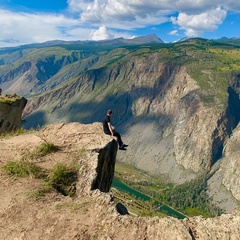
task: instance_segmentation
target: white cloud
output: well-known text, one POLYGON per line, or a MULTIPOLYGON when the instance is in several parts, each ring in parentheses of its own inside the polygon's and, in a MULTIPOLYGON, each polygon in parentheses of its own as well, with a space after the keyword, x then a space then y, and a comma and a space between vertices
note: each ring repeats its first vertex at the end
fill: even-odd
POLYGON ((174 30, 170 32, 169 31, 169 35, 174 35, 178 36, 178 31, 176 30, 174 30))
POLYGON ((91 22, 97 22, 101 23, 101 19, 103 19, 103 15, 102 15, 104 8, 100 5, 98 1, 95 1, 92 5, 88 5, 86 10, 82 13, 80 18, 81 18, 82 21, 91 22))
POLYGON ((69 3, 74 4, 75 8, 80 8, 77 6, 85 6, 81 8, 81 19, 85 21, 92 21, 106 19, 114 19, 122 21, 133 21, 137 19, 144 19, 148 16, 165 16, 168 14, 176 12, 184 12, 188 14, 192 14, 193 13, 198 14, 203 12, 209 9, 214 9, 222 5, 223 0, 217 0, 214 2, 207 0, 194 0, 196 1, 188 0, 95 0, 89 1, 85 0, 68 0, 69 3))
POLYGON ((67 0, 68 7, 63 14, 46 14, 17 12, 13 12, 1 9, 1 2, 0 5, 0 24, 1 28, 0 35, 0 47, 5 41, 5 45, 12 46, 18 43, 22 44, 56 39, 69 40, 80 40, 109 38, 113 37, 137 35, 136 29, 157 26, 170 21, 176 25, 176 29, 168 34, 172 35, 176 35, 179 29, 184 30, 187 36, 200 36, 206 32, 215 30, 224 20, 229 10, 236 12, 236 10, 240 11, 240 2, 235 0, 217 0, 213 1, 207 0, 116 0, 67 0))
POLYGON ((81 20, 90 22, 101 21, 121 21, 123 26, 127 22, 131 22, 136 21, 142 19, 147 19, 150 17, 156 17, 162 16, 161 9, 157 8, 156 10, 154 0, 149 3, 138 3, 138 1, 116 0, 95 0, 90 4, 89 4, 86 10, 81 13, 81 20), (151 3, 154 3, 153 7, 151 3))
POLYGON ((178 13, 178 17, 174 20, 174 17, 170 18, 173 22, 186 32, 187 36, 198 36, 202 34, 206 31, 211 31, 217 28, 219 24, 221 24, 226 16, 226 11, 222 7, 227 1, 227 8, 233 0, 225 1, 221 0, 217 0, 213 2, 208 0, 194 0, 196 1, 188 0, 95 0, 89 1, 85 0, 68 0, 75 3, 88 3, 87 7, 84 8, 80 14, 81 21, 95 24, 95 26, 99 26, 103 24, 110 28, 116 28, 124 30, 128 30, 146 27, 153 25, 158 25, 163 23, 169 21, 169 16, 178 13))
POLYGON ((92 40, 98 41, 99 40, 103 40, 108 39, 113 37, 108 33, 107 28, 103 25, 104 26, 100 26, 98 30, 92 30, 91 35, 92 40))
POLYGON ((34 14, 24 13, 17 13, 4 10, 0 10, 0 24, 1 28, 0 35, 0 47, 8 46, 12 46, 29 43, 40 42, 59 39, 64 40, 74 40, 85 39, 90 39, 91 29, 87 29, 82 27, 78 19, 71 19, 66 17, 62 15, 34 14), (76 31, 85 33, 81 35, 76 33, 76 31), (11 39, 11 41, 8 40, 11 39))
POLYGON ((181 29, 185 30, 186 36, 200 36, 206 31, 211 31, 215 30, 218 26, 218 25, 222 23, 226 16, 227 12, 220 8, 216 8, 218 9, 207 11, 206 12, 196 15, 188 15, 185 13, 180 13, 177 18, 173 18, 173 16, 171 19, 173 23, 178 25, 182 28, 181 29))
POLYGON ((77 12, 81 12, 85 10, 86 10, 88 5, 91 4, 92 1, 90 0, 67 0, 68 6, 70 11, 77 12))

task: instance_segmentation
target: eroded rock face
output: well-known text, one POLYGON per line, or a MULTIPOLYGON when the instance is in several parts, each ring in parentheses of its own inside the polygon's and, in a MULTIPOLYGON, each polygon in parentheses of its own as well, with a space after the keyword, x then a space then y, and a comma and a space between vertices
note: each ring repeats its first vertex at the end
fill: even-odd
MULTIPOLYGON (((86 123, 101 121, 106 111, 106 107, 114 109, 113 123, 119 127, 124 138, 131 146, 127 152, 119 156, 119 161, 124 161, 152 174, 163 175, 171 182, 180 184, 192 179, 201 173, 209 171, 216 162, 221 159, 223 147, 240 118, 236 113, 240 111, 238 84, 233 84, 223 93, 224 104, 214 100, 210 105, 204 97, 204 91, 197 81, 190 77, 187 67, 178 66, 173 64, 163 62, 159 53, 154 53, 145 57, 137 58, 132 58, 121 64, 95 70, 82 74, 79 79, 40 96, 30 100, 25 110, 25 115, 29 122, 42 124, 58 122, 78 121, 86 123), (102 87, 102 95, 98 92, 102 87)), ((240 80, 233 80, 237 83, 240 80)))
MULTIPOLYGON (((125 129, 127 141, 131 144, 131 148, 121 160, 133 163, 138 167, 154 174, 164 174, 173 173, 169 180, 179 183, 189 180, 181 178, 182 172, 178 169, 183 168, 198 173, 202 171, 209 171, 214 163, 221 157, 222 146, 229 133, 225 128, 231 129, 230 123, 231 111, 222 112, 224 108, 216 112, 214 104, 205 104, 202 98, 203 92, 197 81, 191 78, 186 67, 163 62, 158 52, 142 57, 135 57, 121 64, 98 69, 82 74, 79 79, 52 91, 30 100, 24 114, 32 124, 36 123, 36 118, 40 125, 61 121, 65 122, 72 121, 78 121, 88 123, 102 120, 106 107, 114 109, 115 121, 116 125, 125 129), (97 92, 102 88, 102 96, 97 92), (173 180, 178 175, 178 180, 173 180), (81 108, 79 112, 78 103, 81 108), (121 93, 117 90, 121 88, 121 93), (107 93, 111 91, 111 96, 107 93), (97 97, 98 101, 93 101, 97 97)), ((227 94, 223 93, 226 99, 227 94)))
POLYGON ((19 97, 15 95, 7 95, 5 96, 1 96, 2 100, 0 103, 0 133, 3 133, 17 130, 19 128, 22 126, 22 113, 27 103, 27 99, 23 97, 19 97))
POLYGON ((118 143, 114 140, 109 143, 103 148, 99 150, 98 162, 96 170, 97 174, 96 179, 94 179, 91 190, 98 189, 102 192, 109 192, 112 184, 112 182, 114 175, 116 158, 118 143))
POLYGON ((190 77, 185 68, 174 68, 172 69, 165 69, 169 74, 165 80, 161 80, 161 87, 156 88, 155 98, 148 101, 148 96, 141 100, 139 107, 134 105, 137 113, 143 112, 143 108, 148 109, 148 115, 142 117, 142 119, 134 125, 130 127, 126 134, 127 142, 130 142, 132 147, 122 158, 125 162, 130 160, 138 167, 154 174, 166 174, 171 181, 178 184, 187 181, 191 179, 191 171, 184 175, 184 170, 192 170, 197 173, 211 169, 212 149, 212 145, 214 138, 212 135, 217 126, 219 116, 216 113, 211 107, 204 105, 200 98, 199 91, 199 87, 196 81, 190 77))
MULTIPOLYGON (((124 161, 130 162, 139 168, 156 175, 163 174, 171 181, 178 184, 191 180, 194 176, 203 172, 210 171, 213 165, 221 159, 224 145, 239 121, 240 104, 239 99, 239 89, 236 83, 226 89, 228 93, 228 98, 226 98, 226 106, 219 111, 215 109, 215 105, 208 104, 204 102, 199 85, 188 73, 186 68, 182 67, 174 67, 165 65, 153 70, 154 72, 159 74, 159 78, 155 82, 151 97, 146 93, 137 99, 132 106, 133 113, 140 118, 135 124, 131 125, 124 136, 131 145, 131 149, 120 158, 124 161)), ((150 61, 153 66, 154 58, 150 61)))
MULTIPOLYGON (((238 125, 229 139, 226 143, 223 153, 223 157, 221 161, 218 165, 215 173, 209 182, 209 190, 210 194, 213 198, 213 200, 221 206, 224 201, 224 195, 228 194, 229 195, 234 197, 238 201, 240 201, 240 161, 239 157, 240 135, 240 125, 238 125)), ((233 204, 230 200, 228 203, 228 207, 232 206, 237 205, 237 203, 233 204)))
POLYGON ((47 126, 41 131, 41 137, 47 141, 52 142, 58 146, 65 145, 65 147, 74 150, 82 151, 82 155, 86 158, 79 161, 82 166, 80 170, 82 178, 79 178, 77 189, 81 193, 89 193, 90 190, 98 189, 102 192, 109 192, 112 182, 114 174, 115 165, 118 146, 116 139, 109 136, 103 133, 102 123, 95 123, 86 125, 78 123, 60 124, 55 124, 47 126))
POLYGON ((240 228, 240 217, 239 212, 236 212, 232 214, 225 214, 218 217, 206 219, 202 217, 201 216, 183 220, 184 224, 188 227, 189 227, 189 231, 193 239, 205 240, 209 239, 235 239, 237 240, 239 238, 240 228))
POLYGON ((103 133, 101 123, 97 123, 86 125, 78 123, 70 123, 68 124, 56 124, 47 126, 36 132, 32 131, 23 135, 0 139, 0 168, 7 162, 18 159, 29 151, 34 149, 45 141, 50 142, 59 147, 60 151, 48 155, 34 160, 36 164, 46 169, 50 169, 56 164, 60 163, 69 164, 73 161, 78 161, 80 165, 77 187, 77 194, 75 198, 66 197, 55 192, 48 193, 37 200, 31 197, 35 191, 43 188, 43 183, 41 179, 27 178, 13 179, 0 171, 0 190, 1 194, 0 219, 1 238, 5 240, 20 239, 44 239, 48 240, 69 239, 110 239, 121 240, 125 239, 132 240, 140 239, 155 240, 185 240, 189 239, 208 240, 219 239, 223 240, 238 239, 240 234, 240 216, 239 212, 221 215, 220 217, 206 219, 202 217, 187 218, 182 220, 171 217, 133 217, 129 215, 121 215, 117 213, 114 202, 110 202, 110 194, 106 192, 111 184, 111 179, 114 174, 114 163, 117 152, 117 144, 115 140, 103 133), (92 190, 94 185, 96 189, 92 190))

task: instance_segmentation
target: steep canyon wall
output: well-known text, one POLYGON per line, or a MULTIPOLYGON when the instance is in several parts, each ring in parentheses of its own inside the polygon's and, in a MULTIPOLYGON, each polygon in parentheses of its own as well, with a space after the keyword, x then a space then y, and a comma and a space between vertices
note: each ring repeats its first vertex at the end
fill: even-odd
MULTIPOLYGON (((221 104, 216 97, 207 98, 198 81, 192 78, 187 67, 164 63, 158 52, 141 58, 137 57, 123 63, 90 71, 80 75, 77 79, 44 94, 29 100, 24 112, 29 127, 37 122, 43 124, 58 122, 71 122, 76 121, 84 123, 89 123, 97 121, 101 122, 106 112, 110 107, 114 111, 112 123, 122 135, 125 142, 130 146, 126 152, 118 154, 118 160, 131 164, 140 169, 154 175, 160 176, 165 180, 178 185, 191 180, 202 174, 214 170, 214 174, 209 181, 209 193, 220 207, 229 212, 238 207, 236 193, 234 196, 225 183, 220 186, 212 185, 212 182, 222 183, 232 171, 222 171, 221 176, 217 170, 219 166, 226 163, 223 159, 223 151, 239 121, 239 78, 232 79, 226 87, 221 94, 223 100, 221 104), (218 193, 213 189, 220 189, 218 193)), ((237 183, 237 175, 232 174, 232 183, 237 183)), ((207 74, 203 71, 203 78, 207 74)))
POLYGON ((202 97, 202 91, 197 81, 190 77, 186 67, 163 63, 159 54, 155 53, 144 58, 134 58, 124 63, 112 67, 93 70, 81 75, 77 80, 65 85, 61 88, 30 100, 25 111, 25 115, 30 125, 37 118, 39 122, 45 118, 45 123, 63 121, 61 122, 78 121, 85 123, 101 121, 107 109, 111 107, 114 111, 113 124, 117 126, 131 147, 124 156, 120 157, 121 161, 126 161, 138 167, 154 174, 166 174, 173 182, 181 183, 204 171, 209 171, 214 164, 221 156, 224 142, 229 136, 239 120, 235 113, 239 107, 239 102, 234 105, 232 99, 238 97, 234 87, 229 87, 229 95, 228 104, 226 98, 226 105, 220 112, 216 110, 214 104, 207 104, 202 97))

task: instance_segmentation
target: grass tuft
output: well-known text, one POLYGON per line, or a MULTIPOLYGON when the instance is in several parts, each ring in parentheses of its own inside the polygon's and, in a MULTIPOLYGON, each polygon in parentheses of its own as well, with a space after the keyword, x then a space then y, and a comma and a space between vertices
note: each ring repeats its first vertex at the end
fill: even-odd
POLYGON ((46 175, 46 173, 43 169, 32 162, 29 160, 31 160, 38 157, 44 156, 52 152, 58 151, 58 147, 57 147, 51 143, 49 143, 45 142, 38 147, 33 151, 23 155, 21 159, 17 161, 11 161, 6 164, 3 166, 3 170, 8 174, 15 177, 25 177, 30 176, 36 178, 40 178, 46 175))
POLYGON ((79 168, 78 164, 75 162, 68 166, 67 166, 63 164, 57 164, 52 170, 48 177, 48 183, 59 192, 66 196, 71 196, 71 197, 75 196, 76 188, 76 184, 79 168))
POLYGON ((34 164, 25 159, 22 159, 18 161, 12 161, 8 163, 3 166, 3 170, 8 174, 15 177, 25 177, 30 176, 35 178, 39 178, 44 174, 44 170, 41 167, 37 166, 34 164))
POLYGON ((16 177, 25 177, 30 176, 34 178, 40 178, 44 180, 45 186, 43 189, 39 189, 35 191, 32 195, 35 199, 38 199, 45 195, 45 193, 49 191, 49 189, 55 189, 63 195, 68 196, 74 197, 76 192, 76 183, 80 166, 79 165, 78 161, 71 162, 68 166, 64 164, 56 164, 52 170, 46 170, 36 165, 37 164, 30 161, 38 157, 42 157, 50 153, 57 151, 59 148, 51 143, 46 142, 37 147, 34 151, 26 153, 19 161, 13 161, 9 162, 3 166, 3 170, 9 175, 16 177))
POLYGON ((0 138, 11 137, 20 135, 25 133, 28 132, 27 130, 23 128, 20 128, 14 131, 1 133, 0 136, 0 138))
POLYGON ((59 150, 59 147, 58 147, 51 143, 46 142, 42 144, 38 147, 37 147, 36 151, 36 155, 41 156, 46 156, 46 155, 59 150))

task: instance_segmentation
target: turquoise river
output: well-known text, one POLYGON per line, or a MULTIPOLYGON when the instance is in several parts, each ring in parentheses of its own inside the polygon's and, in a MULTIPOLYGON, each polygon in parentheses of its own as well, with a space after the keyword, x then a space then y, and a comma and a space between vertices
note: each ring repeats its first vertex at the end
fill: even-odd
MULTIPOLYGON (((130 194, 135 196, 135 197, 140 199, 144 201, 150 201, 151 199, 152 198, 126 185, 118 179, 114 178, 113 180, 112 187, 113 187, 122 191, 124 191, 130 194)), ((155 200, 154 205, 159 207, 157 208, 159 211, 167 213, 167 215, 175 217, 179 219, 182 219, 188 217, 166 205, 162 204, 158 201, 156 201, 155 200)))

